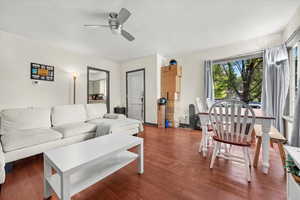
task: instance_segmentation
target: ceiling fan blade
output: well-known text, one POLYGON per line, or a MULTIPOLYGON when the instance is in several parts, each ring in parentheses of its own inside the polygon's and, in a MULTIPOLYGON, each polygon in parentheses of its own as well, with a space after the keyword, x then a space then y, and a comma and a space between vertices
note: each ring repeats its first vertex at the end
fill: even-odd
POLYGON ((119 13, 118 16, 117 20, 121 25, 125 23, 130 16, 131 14, 126 8, 122 8, 119 13))
POLYGON ((121 35, 127 39, 127 40, 132 41, 136 38, 134 37, 129 33, 126 31, 122 29, 121 31, 121 35))
POLYGON ((95 25, 89 24, 85 24, 84 27, 111 27, 108 25, 95 25))

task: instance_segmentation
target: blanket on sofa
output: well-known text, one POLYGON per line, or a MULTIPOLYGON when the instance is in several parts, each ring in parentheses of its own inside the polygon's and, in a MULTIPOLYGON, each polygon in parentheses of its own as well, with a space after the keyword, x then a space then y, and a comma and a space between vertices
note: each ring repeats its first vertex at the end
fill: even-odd
POLYGON ((128 118, 126 119, 102 119, 97 121, 97 124, 96 137, 110 134, 114 132, 118 132, 122 131, 127 132, 125 131, 134 128, 138 128, 139 132, 142 132, 143 130, 143 125, 141 121, 133 119, 128 119, 128 118))

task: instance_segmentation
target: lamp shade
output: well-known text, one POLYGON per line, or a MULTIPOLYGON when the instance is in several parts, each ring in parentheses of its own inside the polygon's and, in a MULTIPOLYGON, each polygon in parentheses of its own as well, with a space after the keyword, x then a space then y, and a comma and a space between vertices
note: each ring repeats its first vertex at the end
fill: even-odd
POLYGON ((72 75, 75 80, 79 75, 79 73, 77 72, 73 72, 72 75))

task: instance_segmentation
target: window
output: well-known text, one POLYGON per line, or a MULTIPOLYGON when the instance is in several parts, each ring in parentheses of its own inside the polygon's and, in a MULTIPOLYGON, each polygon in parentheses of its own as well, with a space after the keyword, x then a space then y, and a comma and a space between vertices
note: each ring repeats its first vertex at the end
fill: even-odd
POLYGON ((299 91, 300 71, 300 42, 298 42, 289 50, 290 60, 290 72, 291 76, 290 81, 289 100, 289 112, 292 116, 294 111, 295 106, 295 102, 296 96, 299 91))
POLYGON ((258 57, 253 57, 243 58, 232 60, 225 61, 214 64, 213 67, 214 93, 215 99, 237 99, 253 105, 253 107, 260 107, 261 98, 263 66, 263 60, 262 55, 258 57))

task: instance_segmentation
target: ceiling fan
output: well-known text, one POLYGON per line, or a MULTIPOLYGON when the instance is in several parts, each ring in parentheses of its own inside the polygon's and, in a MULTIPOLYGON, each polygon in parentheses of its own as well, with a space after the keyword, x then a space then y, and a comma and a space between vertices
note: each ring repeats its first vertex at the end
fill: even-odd
POLYGON ((109 13, 108 21, 108 25, 86 24, 83 26, 88 27, 103 27, 110 28, 113 34, 120 34, 127 39, 127 40, 132 41, 136 38, 122 28, 124 27, 123 26, 126 21, 127 21, 131 14, 126 8, 122 8, 119 13, 117 13, 113 12, 109 13))

